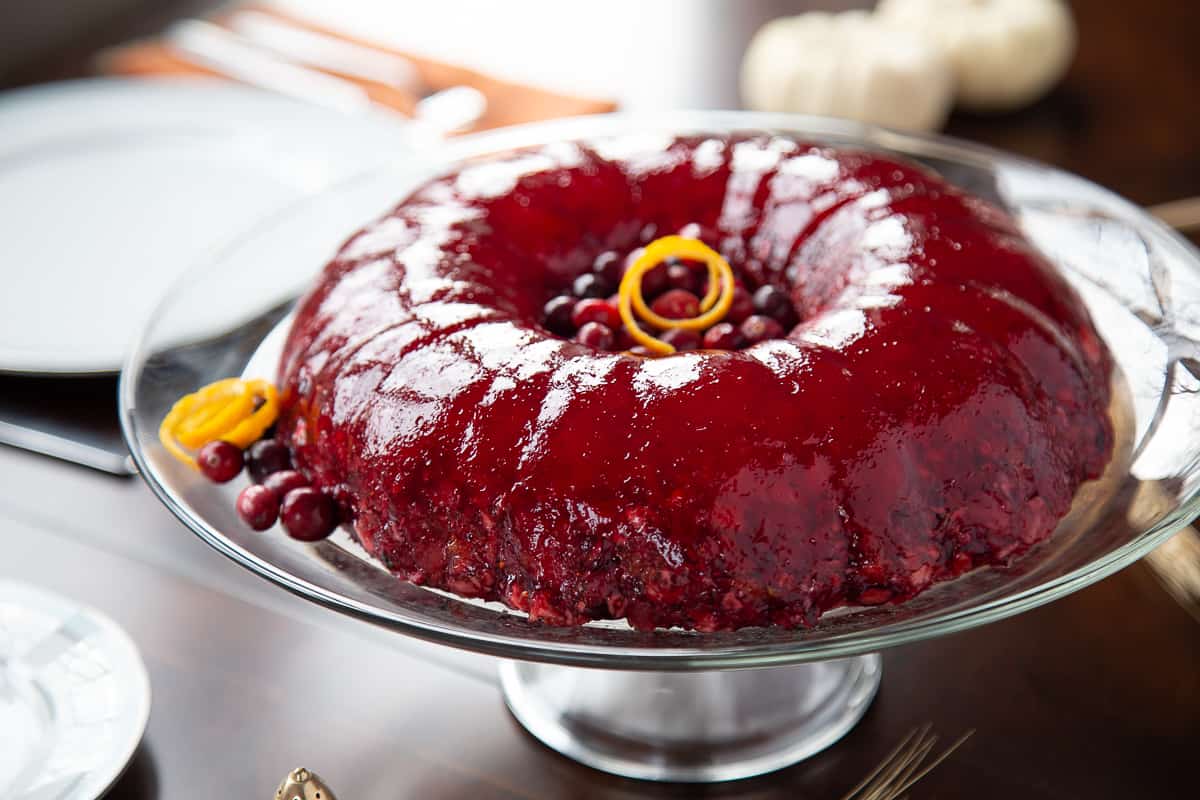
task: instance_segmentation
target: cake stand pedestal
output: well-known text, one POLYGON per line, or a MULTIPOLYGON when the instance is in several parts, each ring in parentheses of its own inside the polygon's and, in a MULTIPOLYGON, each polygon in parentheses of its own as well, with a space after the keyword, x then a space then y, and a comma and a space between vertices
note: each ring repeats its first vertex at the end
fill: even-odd
POLYGON ((709 782, 744 778, 780 769, 820 752, 843 737, 866 712, 881 682, 881 657, 876 653, 784 667, 712 672, 611 671, 505 660, 499 669, 504 698, 514 716, 535 737, 554 750, 591 767, 625 777, 662 781, 709 782))

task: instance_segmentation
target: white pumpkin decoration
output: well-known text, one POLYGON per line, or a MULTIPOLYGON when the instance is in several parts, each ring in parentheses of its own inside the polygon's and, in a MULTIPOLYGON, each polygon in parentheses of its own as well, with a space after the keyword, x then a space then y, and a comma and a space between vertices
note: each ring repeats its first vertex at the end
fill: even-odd
POLYGON ((876 13, 880 20, 899 29, 921 35, 941 50, 953 66, 957 84, 957 100, 963 107, 987 111, 1009 110, 1028 104, 1041 96, 1064 75, 1074 54, 1076 33, 1070 12, 1061 0, 880 0, 876 13))
POLYGON ((836 14, 814 12, 771 21, 756 34, 743 60, 742 93, 747 106, 758 110, 796 112, 845 118, 902 129, 921 131, 935 130, 943 124, 953 103, 953 71, 940 51, 924 42, 919 35, 887 28, 872 15, 860 10, 836 14))

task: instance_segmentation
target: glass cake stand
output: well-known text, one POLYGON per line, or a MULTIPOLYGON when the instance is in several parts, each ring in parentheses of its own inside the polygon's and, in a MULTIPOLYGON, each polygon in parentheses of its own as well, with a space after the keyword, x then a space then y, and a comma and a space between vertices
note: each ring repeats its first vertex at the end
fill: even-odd
POLYGON ((121 376, 122 424, 142 476, 165 504, 205 542, 249 569, 308 600, 401 633, 500 657, 502 690, 515 717, 548 746, 593 767, 633 778, 677 781, 718 781, 746 777, 786 766, 826 748, 852 728, 868 707, 880 683, 880 649, 974 627, 1023 612, 1093 583, 1137 560, 1194 518, 1200 508, 1200 263, 1194 248, 1133 205, 1078 177, 1002 153, 950 139, 909 135, 842 122, 793 116, 701 112, 653 116, 609 116, 554 122, 462 139, 417 165, 411 161, 362 176, 260 225, 186 274, 150 319, 121 376), (396 581, 341 532, 313 546, 293 541, 278 532, 254 533, 238 521, 233 503, 241 481, 218 487, 169 456, 156 439, 157 426, 174 399, 216 379, 245 373, 270 378, 294 300, 347 235, 386 210, 417 182, 460 158, 564 139, 732 130, 780 131, 811 141, 884 151, 921 161, 959 185, 1006 207, 1083 295, 1121 370, 1113 419, 1123 441, 1106 476, 1081 490, 1075 508, 1052 538, 1007 568, 978 570, 900 605, 836 610, 810 630, 749 629, 733 632, 637 631, 614 621, 565 629, 529 623, 517 612, 396 581))

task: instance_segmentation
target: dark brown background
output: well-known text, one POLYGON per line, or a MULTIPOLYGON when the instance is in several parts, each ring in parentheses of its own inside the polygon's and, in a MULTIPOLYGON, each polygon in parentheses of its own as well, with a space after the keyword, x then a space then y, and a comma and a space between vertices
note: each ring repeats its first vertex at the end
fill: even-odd
MULTIPOLYGON (((154 688, 154 708, 147 737, 113 798, 268 797, 286 770, 302 763, 322 773, 344 800, 368 798, 629 798, 644 797, 833 798, 841 796, 911 728, 928 720, 949 739, 972 727, 978 733, 912 793, 913 798, 1112 798, 1195 797, 1200 720, 1200 625, 1165 594, 1142 564, 1055 604, 991 626, 886 652, 883 689, 862 723, 837 746, 799 766, 759 779, 709 788, 658 786, 613 778, 578 766, 534 743, 507 715, 489 676, 489 662, 393 637, 303 604, 237 570, 194 540, 137 482, 114 479, 0 448, 0 574, 19 576, 101 607, 125 625, 143 650, 154 688)), ((1075 2, 1082 46, 1069 77, 1049 98, 1018 114, 992 118, 955 116, 948 132, 1042 159, 1090 177, 1143 204, 1200 193, 1197 94, 1200 84, 1200 24, 1189 0, 1118 3, 1075 2)), ((142 4, 8 68, 0 80, 9 86, 83 74, 95 49, 154 29, 173 14, 211 3, 142 4)), ((713 53, 735 54, 754 21, 801 7, 803 3, 747 1, 747 23, 713 46, 713 53)), ((5 23, 25 5, 7 2, 5 23)), ((712 3, 696 1, 696 14, 712 3)))

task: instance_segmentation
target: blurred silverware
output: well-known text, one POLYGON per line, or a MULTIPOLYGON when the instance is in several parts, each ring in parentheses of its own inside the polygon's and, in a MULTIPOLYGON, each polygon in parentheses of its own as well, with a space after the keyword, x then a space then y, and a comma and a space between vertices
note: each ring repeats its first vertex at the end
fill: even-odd
POLYGON ((297 65, 258 48, 220 26, 200 20, 184 20, 169 27, 165 35, 166 41, 186 57, 200 65, 251 85, 344 113, 364 113, 374 109, 375 105, 365 90, 357 84, 297 65))
POLYGON ((240 11, 233 15, 229 23, 231 30, 255 46, 268 50, 278 56, 304 65, 403 89, 422 95, 420 77, 415 67, 408 59, 356 44, 338 37, 317 32, 291 24, 273 15, 258 11, 240 11))
POLYGON ((487 107, 487 98, 477 89, 464 85, 444 89, 427 95, 416 103, 415 114, 417 120, 432 124, 445 134, 466 129, 482 117, 487 107))
MULTIPOLYGON (((415 68, 406 60, 328 36, 269 19, 268 15, 245 12, 234 16, 235 31, 201 20, 183 20, 166 29, 165 40, 191 61, 239 81, 348 114, 379 112, 403 116, 391 107, 375 102, 365 88, 355 82, 320 71, 325 68, 421 95, 415 68), (249 21, 237 22, 248 15, 249 21)), ((488 103, 481 91, 467 86, 456 86, 424 95, 415 105, 412 121, 437 137, 468 127, 482 116, 488 103)))
POLYGON ((0 444, 9 445, 120 476, 136 475, 136 469, 129 455, 117 453, 69 438, 45 431, 0 421, 0 444))
POLYGON ((421 96, 414 109, 417 119, 434 122, 445 132, 464 129, 479 119, 487 109, 487 100, 483 93, 474 87, 461 85, 435 91, 424 85, 415 66, 406 58, 296 25, 268 13, 250 10, 236 13, 230 21, 231 29, 251 43, 296 63, 386 85, 421 96))
POLYGON ((896 800, 939 765, 964 743, 975 732, 971 729, 961 736, 944 751, 927 764, 926 760, 938 740, 937 736, 931 732, 931 724, 927 723, 909 733, 883 761, 858 784, 843 796, 842 800, 896 800))

